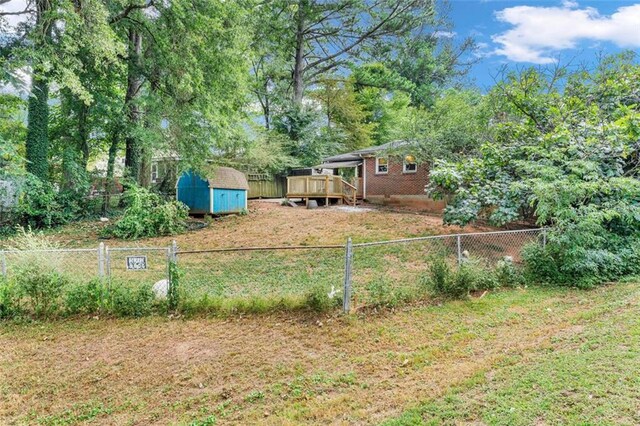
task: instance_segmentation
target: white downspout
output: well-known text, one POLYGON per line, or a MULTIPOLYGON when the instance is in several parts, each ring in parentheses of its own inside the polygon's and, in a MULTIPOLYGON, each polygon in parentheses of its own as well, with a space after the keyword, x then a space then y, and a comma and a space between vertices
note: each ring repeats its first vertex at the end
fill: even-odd
POLYGON ((367 171, 366 162, 366 158, 363 158, 363 200, 367 199, 366 198, 367 180, 367 174, 366 169, 367 171))
POLYGON ((213 188, 210 188, 210 214, 213 214, 214 212, 214 192, 213 188))

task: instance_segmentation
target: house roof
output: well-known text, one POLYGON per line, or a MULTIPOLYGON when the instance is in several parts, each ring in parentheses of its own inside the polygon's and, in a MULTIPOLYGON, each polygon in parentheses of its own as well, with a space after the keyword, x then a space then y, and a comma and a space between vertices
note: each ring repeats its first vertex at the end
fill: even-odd
POLYGON ((399 148, 411 143, 408 141, 393 141, 382 145, 370 147, 354 151, 325 158, 324 163, 333 163, 351 161, 358 160, 364 157, 368 157, 373 156, 378 153, 399 148))
POLYGON ((362 164, 362 160, 355 160, 351 161, 328 162, 313 167, 313 169, 332 169, 341 168, 354 167, 359 165, 362 164))
POLYGON ((213 171, 207 174, 208 183, 210 188, 225 189, 239 189, 248 190, 249 186, 245 174, 235 169, 228 167, 216 167, 213 171))

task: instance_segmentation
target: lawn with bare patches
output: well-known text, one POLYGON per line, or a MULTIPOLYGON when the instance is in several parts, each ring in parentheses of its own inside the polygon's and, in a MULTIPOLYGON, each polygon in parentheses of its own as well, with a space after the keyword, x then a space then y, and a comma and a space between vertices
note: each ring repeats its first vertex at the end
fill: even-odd
MULTIPOLYGON (((174 238, 182 249, 200 249, 226 247, 296 245, 344 244, 349 236, 356 242, 372 241, 449 233, 491 230, 487 227, 473 227, 443 226, 441 217, 406 209, 397 209, 393 210, 371 206, 363 207, 362 211, 352 211, 336 208, 323 208, 308 210, 303 207, 285 207, 273 202, 250 201, 248 214, 225 216, 209 221, 206 228, 187 232, 173 237, 152 238, 133 242, 112 239, 104 241, 111 246, 168 246, 174 238)), ((50 231, 51 236, 64 247, 93 247, 98 244, 100 231, 107 224, 96 221, 85 221, 50 231)))
POLYGON ((511 405, 521 401, 529 411, 516 404, 519 424, 539 418, 541 424, 566 423, 580 415, 597 420, 600 412, 616 410, 620 420, 636 424, 629 402, 635 400, 640 362, 637 352, 638 327, 636 318, 640 292, 635 284, 620 284, 588 292, 534 288, 497 292, 481 298, 357 317, 282 315, 204 319, 79 320, 41 324, 5 324, 0 331, 0 423, 73 424, 377 424, 386 420, 402 423, 433 422, 509 424, 511 405), (577 373, 585 374, 589 365, 597 368, 583 379, 567 382, 573 364, 577 373), (624 372, 614 376, 614 353, 624 360, 624 372), (543 373, 537 382, 534 368, 543 373), (579 399, 593 395, 588 404, 579 399), (607 383, 597 379, 609 375, 607 383))

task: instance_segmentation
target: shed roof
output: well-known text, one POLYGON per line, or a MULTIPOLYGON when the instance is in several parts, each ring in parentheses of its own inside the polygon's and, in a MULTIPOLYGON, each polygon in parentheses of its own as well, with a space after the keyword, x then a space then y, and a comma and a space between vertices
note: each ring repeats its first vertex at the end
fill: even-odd
POLYGON ((239 189, 248 190, 249 186, 245 175, 241 172, 235 169, 228 167, 217 167, 207 174, 208 183, 210 188, 229 189, 239 189))

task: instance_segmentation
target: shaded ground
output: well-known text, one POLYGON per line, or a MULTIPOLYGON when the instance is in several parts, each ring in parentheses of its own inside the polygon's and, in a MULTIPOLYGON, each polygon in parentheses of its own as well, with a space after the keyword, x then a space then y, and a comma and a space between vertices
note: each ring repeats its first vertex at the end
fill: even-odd
POLYGON ((95 424, 375 424, 399 417, 398 423, 533 424, 572 423, 581 417, 595 423, 638 423, 640 356, 640 328, 637 317, 640 290, 633 284, 623 284, 586 292, 532 288, 501 292, 470 301, 406 310, 360 318, 276 316, 226 319, 171 320, 159 318, 135 320, 86 320, 30 325, 2 325, 0 332, 0 424, 95 424))
MULTIPOLYGON (((461 232, 462 228, 455 226, 443 226, 441 217, 423 214, 418 211, 409 209, 399 210, 375 209, 362 212, 357 212, 336 208, 320 208, 313 210, 308 210, 303 207, 294 208, 281 206, 271 202, 249 201, 249 214, 244 216, 233 215, 210 220, 207 228, 172 237, 152 239, 130 242, 106 239, 105 243, 111 246, 167 246, 174 238, 181 248, 196 249, 219 247, 261 245, 295 245, 344 244, 347 238, 351 237, 357 242, 461 232)), ((74 247, 83 246, 95 246, 98 242, 99 231, 105 225, 97 221, 71 225, 55 231, 54 236, 64 246, 74 247)), ((490 228, 472 227, 464 227, 464 232, 471 232, 490 228)), ((374 207, 365 205, 365 209, 374 207)))

